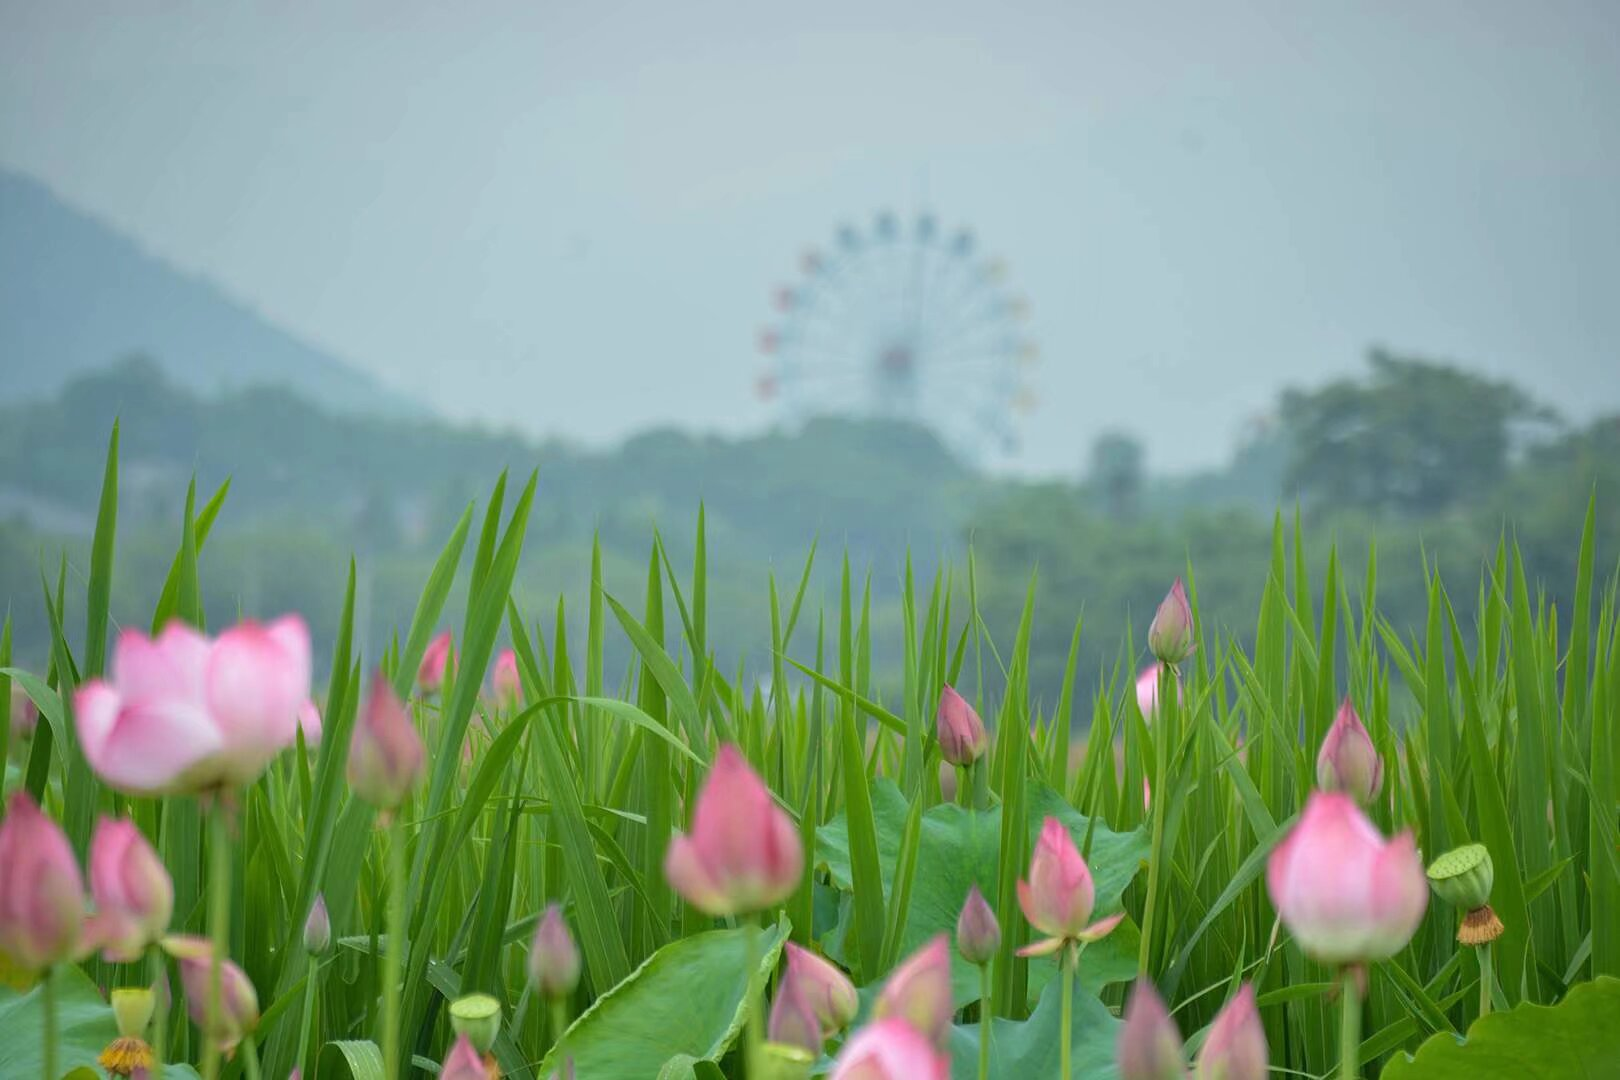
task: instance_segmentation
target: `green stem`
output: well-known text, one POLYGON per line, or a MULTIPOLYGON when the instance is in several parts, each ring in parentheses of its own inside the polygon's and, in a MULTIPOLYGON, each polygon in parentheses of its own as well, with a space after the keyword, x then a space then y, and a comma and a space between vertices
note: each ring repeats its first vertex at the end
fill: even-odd
POLYGON ((760 945, 763 933, 757 914, 748 917, 747 933, 748 941, 746 953, 748 960, 747 1015, 745 1054, 746 1071, 745 1076, 750 1080, 756 1080, 764 1075, 759 1052, 764 1040, 763 1024, 764 1014, 762 999, 763 991, 758 971, 762 956, 760 945))
POLYGON ((567 1003, 565 998, 559 995, 550 998, 549 1002, 551 1023, 553 1029, 555 1047, 554 1056, 558 1064, 555 1076, 568 1077, 568 1062, 564 1046, 564 1040, 568 1025, 567 1003))
POLYGON ((974 795, 973 789, 974 771, 973 766, 956 766, 957 780, 957 804, 964 808, 972 808, 974 795))
POLYGON ((58 1031, 56 1001, 56 994, 54 984, 54 968, 47 968, 41 987, 41 1003, 43 1019, 42 1073, 44 1080, 57 1080, 59 1073, 57 1067, 57 1051, 58 1031))
POLYGON ((166 981, 167 972, 163 953, 160 947, 155 946, 150 950, 149 963, 154 1001, 153 1038, 152 1042, 154 1063, 150 1071, 151 1080, 160 1080, 163 1074, 168 1028, 167 990, 166 981))
POLYGON ((990 964, 980 965, 981 990, 980 1007, 980 1038, 978 1080, 988 1080, 989 1072, 989 1060, 992 1024, 990 964))
POLYGON ((392 815, 388 827, 389 894, 387 917, 387 936, 384 960, 384 988, 383 1042, 385 1077, 397 1077, 403 1075, 400 1070, 401 1037, 400 1026, 400 975, 404 951, 406 870, 403 828, 396 814, 392 815))
POLYGON ((203 1069, 204 1080, 217 1080, 221 1062, 221 1048, 217 1035, 222 1026, 223 1006, 223 963, 228 950, 230 895, 229 832, 225 808, 217 797, 209 811, 210 832, 208 901, 211 948, 209 980, 205 1015, 203 1069))
POLYGON ((1347 966, 1342 975, 1341 982, 1342 1014, 1341 1027, 1341 1061, 1340 1080, 1356 1080, 1359 1076, 1359 1050, 1361 1038, 1361 1002, 1356 979, 1353 970, 1347 966))
POLYGON ((301 1070, 307 1063, 310 1041, 315 1023, 315 1013, 316 993, 320 966, 318 957, 310 956, 306 961, 308 966, 306 974, 305 992, 301 1016, 299 1042, 296 1063, 301 1070))
POLYGON ((1490 1014, 1492 1010, 1492 987, 1494 980, 1492 951, 1490 942, 1484 942, 1477 949, 1480 972, 1480 1004, 1479 1015, 1482 1017, 1490 1014))
POLYGON ((244 1069, 247 1080, 260 1080, 260 1065, 254 1039, 250 1036, 244 1039, 241 1045, 244 1053, 244 1069))
POLYGON ((1060 1074, 1061 1080, 1071 1080, 1073 988, 1077 956, 1074 945, 1067 945, 1060 966, 1061 992, 1061 1013, 1060 1074))
POLYGON ((1169 746, 1174 735, 1176 712, 1176 674, 1168 664, 1161 665, 1157 700, 1158 704, 1154 737, 1155 779, 1159 785, 1151 804, 1152 831, 1144 912, 1141 930, 1138 969, 1144 971, 1151 970, 1152 945, 1159 888, 1160 867, 1164 859, 1163 847, 1169 791, 1167 782, 1169 746))

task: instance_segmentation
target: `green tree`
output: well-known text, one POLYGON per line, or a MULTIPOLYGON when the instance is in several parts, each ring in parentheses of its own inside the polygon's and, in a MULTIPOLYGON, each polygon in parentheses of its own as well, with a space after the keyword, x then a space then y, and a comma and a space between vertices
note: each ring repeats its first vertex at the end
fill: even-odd
POLYGON ((1107 431, 1096 437, 1090 448, 1087 484, 1110 515, 1117 519, 1126 519, 1134 515, 1138 509, 1145 480, 1145 452, 1140 442, 1130 434, 1118 431, 1107 431))

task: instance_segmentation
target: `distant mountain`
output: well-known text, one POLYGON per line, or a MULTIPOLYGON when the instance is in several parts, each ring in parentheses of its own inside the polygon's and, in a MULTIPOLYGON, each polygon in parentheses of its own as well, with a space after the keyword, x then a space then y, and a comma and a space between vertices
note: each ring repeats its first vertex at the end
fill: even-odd
POLYGON ((45 185, 18 173, 0 170, 0 403, 52 396, 75 376, 131 354, 152 355, 180 385, 207 394, 255 385, 281 385, 336 411, 402 416, 425 416, 427 408, 274 325, 206 279, 187 274, 147 252, 133 239, 59 200, 45 185))

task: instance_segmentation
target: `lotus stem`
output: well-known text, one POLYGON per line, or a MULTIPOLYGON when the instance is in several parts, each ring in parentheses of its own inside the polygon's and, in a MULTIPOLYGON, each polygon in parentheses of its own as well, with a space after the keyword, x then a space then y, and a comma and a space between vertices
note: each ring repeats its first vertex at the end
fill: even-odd
POLYGON ((550 1018, 554 1033, 555 1055, 558 1065, 556 1075, 560 1077, 569 1077, 567 1053, 564 1043, 568 1024, 568 1012, 566 998, 560 995, 551 996, 549 1003, 550 1018))
POLYGON ((55 1080, 59 1075, 57 1068, 57 1049, 58 1033, 54 971, 54 967, 46 969, 41 988, 41 1004, 43 1017, 42 1080, 55 1080))
POLYGON ((1158 783, 1157 797, 1151 802, 1152 837, 1150 846, 1146 897, 1141 932, 1138 969, 1144 971, 1151 970, 1152 946, 1159 886, 1160 867, 1163 860, 1163 848, 1168 799, 1168 757, 1177 717, 1177 676, 1170 664, 1161 664, 1158 693, 1157 728, 1154 734, 1155 779, 1158 783))
POLYGON ((1359 1076, 1359 1050, 1361 1038, 1361 1002, 1355 972, 1347 966, 1341 976, 1342 1019, 1341 1024, 1341 1057, 1340 1080, 1356 1080, 1359 1076))
POLYGON ((1479 1012, 1480 1018, 1489 1015, 1492 1010, 1492 988, 1494 980, 1492 948, 1490 942, 1486 941, 1477 947, 1480 975, 1480 1005, 1479 1012))
POLYGON ((153 1034, 153 1065, 150 1071, 151 1080, 162 1080, 168 1030, 167 985, 167 971, 163 951, 155 945, 150 951, 149 963, 154 1001, 153 1034))
POLYGON ((1061 991, 1061 1015, 1060 1074, 1062 1080, 1072 1080, 1072 1030, 1073 990, 1078 959, 1078 949, 1073 943, 1065 947, 1060 967, 1061 991))
POLYGON ((760 1051, 763 1041, 763 1024, 764 1014, 762 999, 763 989, 761 985, 758 970, 762 956, 760 946, 763 934, 758 915, 749 916, 747 930, 747 950, 748 976, 746 997, 747 1019, 745 1042, 746 1077, 750 1080, 756 1080, 764 1075, 760 1051))
POLYGON ((979 1080, 988 1080, 991 1036, 993 1011, 991 1007, 991 977, 990 964, 980 964, 981 996, 979 1004, 980 1010, 980 1039, 978 1076, 979 1080))
POLYGON ((229 831, 222 799, 216 798, 209 810, 210 827, 208 905, 211 947, 202 1075, 205 1080, 218 1080, 221 1060, 221 1049, 218 1038, 223 1016, 223 962, 228 949, 230 898, 229 831))
POLYGON ((384 958, 384 995, 383 1042, 385 1077, 400 1077, 401 1034, 400 1029, 400 976, 404 951, 406 870, 403 827, 396 812, 391 814, 388 829, 389 890, 387 916, 387 937, 384 958))

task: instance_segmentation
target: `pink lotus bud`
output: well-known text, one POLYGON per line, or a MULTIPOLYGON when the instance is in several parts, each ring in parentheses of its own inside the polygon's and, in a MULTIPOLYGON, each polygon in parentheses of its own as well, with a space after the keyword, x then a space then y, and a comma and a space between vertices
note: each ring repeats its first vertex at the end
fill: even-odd
POLYGON ((294 742, 300 708, 309 696, 311 658, 308 629, 298 616, 286 616, 263 626, 247 620, 212 640, 180 622, 173 622, 154 640, 130 629, 121 634, 115 646, 111 680, 92 680, 79 687, 75 697, 75 719, 81 746, 93 770, 110 786, 130 794, 147 795, 200 792, 252 783, 276 754, 294 742))
POLYGON ((331 945, 332 931, 329 913, 323 894, 317 894, 305 923, 303 937, 303 942, 307 953, 318 956, 325 954, 331 945))
POLYGON ((226 1054, 230 1054, 236 1046, 259 1022, 259 1003, 254 987, 240 967, 227 958, 220 961, 221 1006, 210 1033, 208 1017, 212 960, 212 942, 207 938, 175 934, 164 940, 164 948, 178 960, 188 1013, 195 1024, 206 1034, 211 1034, 226 1054))
POLYGON ((298 712, 298 727, 303 736, 305 747, 312 749, 319 747, 323 734, 323 726, 321 714, 314 700, 306 699, 300 706, 298 712))
POLYGON ((1001 933, 998 921, 976 884, 973 884, 959 915, 956 927, 956 943, 958 951, 970 963, 980 967, 990 962, 1000 945, 1001 933))
POLYGON ((939 933, 891 973, 874 1007, 874 1016, 880 1019, 894 1017, 902 1019, 942 1047, 948 1037, 954 1008, 953 1004, 949 948, 947 936, 939 933))
POLYGON ((821 1054, 824 1039, 819 1020, 797 984, 790 978, 782 982, 770 1012, 767 1034, 772 1042, 801 1047, 815 1055, 821 1054))
POLYGON ((497 703, 504 708, 511 709, 519 702, 522 693, 521 682, 514 650, 509 648, 502 651, 496 659, 492 675, 492 686, 497 703))
POLYGON ((37 706, 18 682, 13 681, 10 688, 11 724, 11 731, 14 737, 21 739, 30 737, 37 723, 38 715, 37 706))
POLYGON ((449 1055, 445 1060, 439 1072, 439 1080, 489 1080, 490 1073, 483 1057, 466 1035, 459 1035, 456 1040, 449 1055))
POLYGON ((1028 880, 1019 880, 1017 888, 1020 905, 1031 926, 1048 936, 1019 950, 1021 956, 1039 956, 1055 952, 1071 941, 1095 941, 1112 931, 1123 918, 1123 913, 1090 923, 1095 901, 1094 883, 1089 869, 1062 822, 1054 817, 1046 817, 1032 857, 1028 880))
POLYGON ((1182 1041, 1176 1027, 1151 982, 1145 976, 1138 979, 1125 1012, 1117 1043, 1117 1056, 1120 1080, 1186 1080, 1182 1041))
POLYGON ((537 927, 529 955, 529 969, 530 979, 543 996, 553 998, 566 996, 572 993, 578 983, 581 967, 580 953, 557 904, 552 903, 547 908, 537 927))
POLYGON ((988 738, 982 721, 974 709, 953 687, 947 685, 942 689, 938 705, 936 721, 937 735, 944 760, 953 765, 966 766, 974 764, 985 752, 988 746, 988 738))
POLYGON ((1149 648, 1161 662, 1172 665, 1178 664, 1193 652, 1194 645, 1192 613, 1182 580, 1178 577, 1157 610, 1148 633, 1149 648))
POLYGON ((161 860, 131 820, 116 820, 103 817, 98 822, 89 852, 89 875, 96 911, 85 927, 91 945, 102 948, 104 957, 111 962, 132 962, 139 959, 146 947, 158 941, 168 929, 173 909, 174 896, 172 882, 161 860))
POLYGON ((950 1073, 950 1057, 937 1050, 932 1042, 902 1019, 883 1019, 867 1025, 846 1042, 836 1059, 830 1080, 948 1080, 950 1073))
POLYGON ((396 808, 421 775, 425 761, 425 747, 403 704, 379 671, 353 730, 347 767, 348 780, 355 793, 379 809, 390 810, 396 808))
POLYGON ((854 1019, 859 1007, 856 989, 844 972, 827 960, 789 941, 786 946, 787 972, 783 981, 794 983, 816 1016, 820 1030, 829 1035, 845 1028, 854 1019))
POLYGON ((1313 792, 1299 821, 1270 854, 1267 869, 1268 890, 1279 915, 1305 953, 1329 965, 1388 959, 1406 945, 1423 917, 1428 898, 1426 875, 1409 830, 1386 842, 1349 796, 1342 793, 1313 792))
POLYGON ((1253 984, 1244 984, 1237 994, 1217 1015, 1199 1052, 1195 1072, 1196 1080, 1268 1080, 1269 1058, 1264 1028, 1257 1009, 1253 984))
POLYGON ((1381 789, 1383 770, 1381 757, 1347 696, 1340 707, 1336 717, 1321 745, 1316 765, 1318 784, 1323 791, 1345 791, 1363 805, 1371 802, 1381 789))
POLYGON ((418 689, 424 693, 433 693, 441 690, 447 671, 454 672, 454 664, 451 633, 445 631, 436 636, 429 642, 418 669, 416 680, 418 689))
POLYGON ((84 905, 82 880, 75 856, 62 830, 47 817, 28 794, 18 791, 10 797, 6 816, 0 824, 0 953, 26 971, 37 972, 76 955, 84 905))
POLYGON ((716 917, 761 910, 783 901, 798 888, 803 865, 803 849, 795 824, 774 802, 769 791, 733 744, 722 745, 696 802, 690 836, 677 833, 667 846, 664 872, 671 886, 696 908, 716 917))

